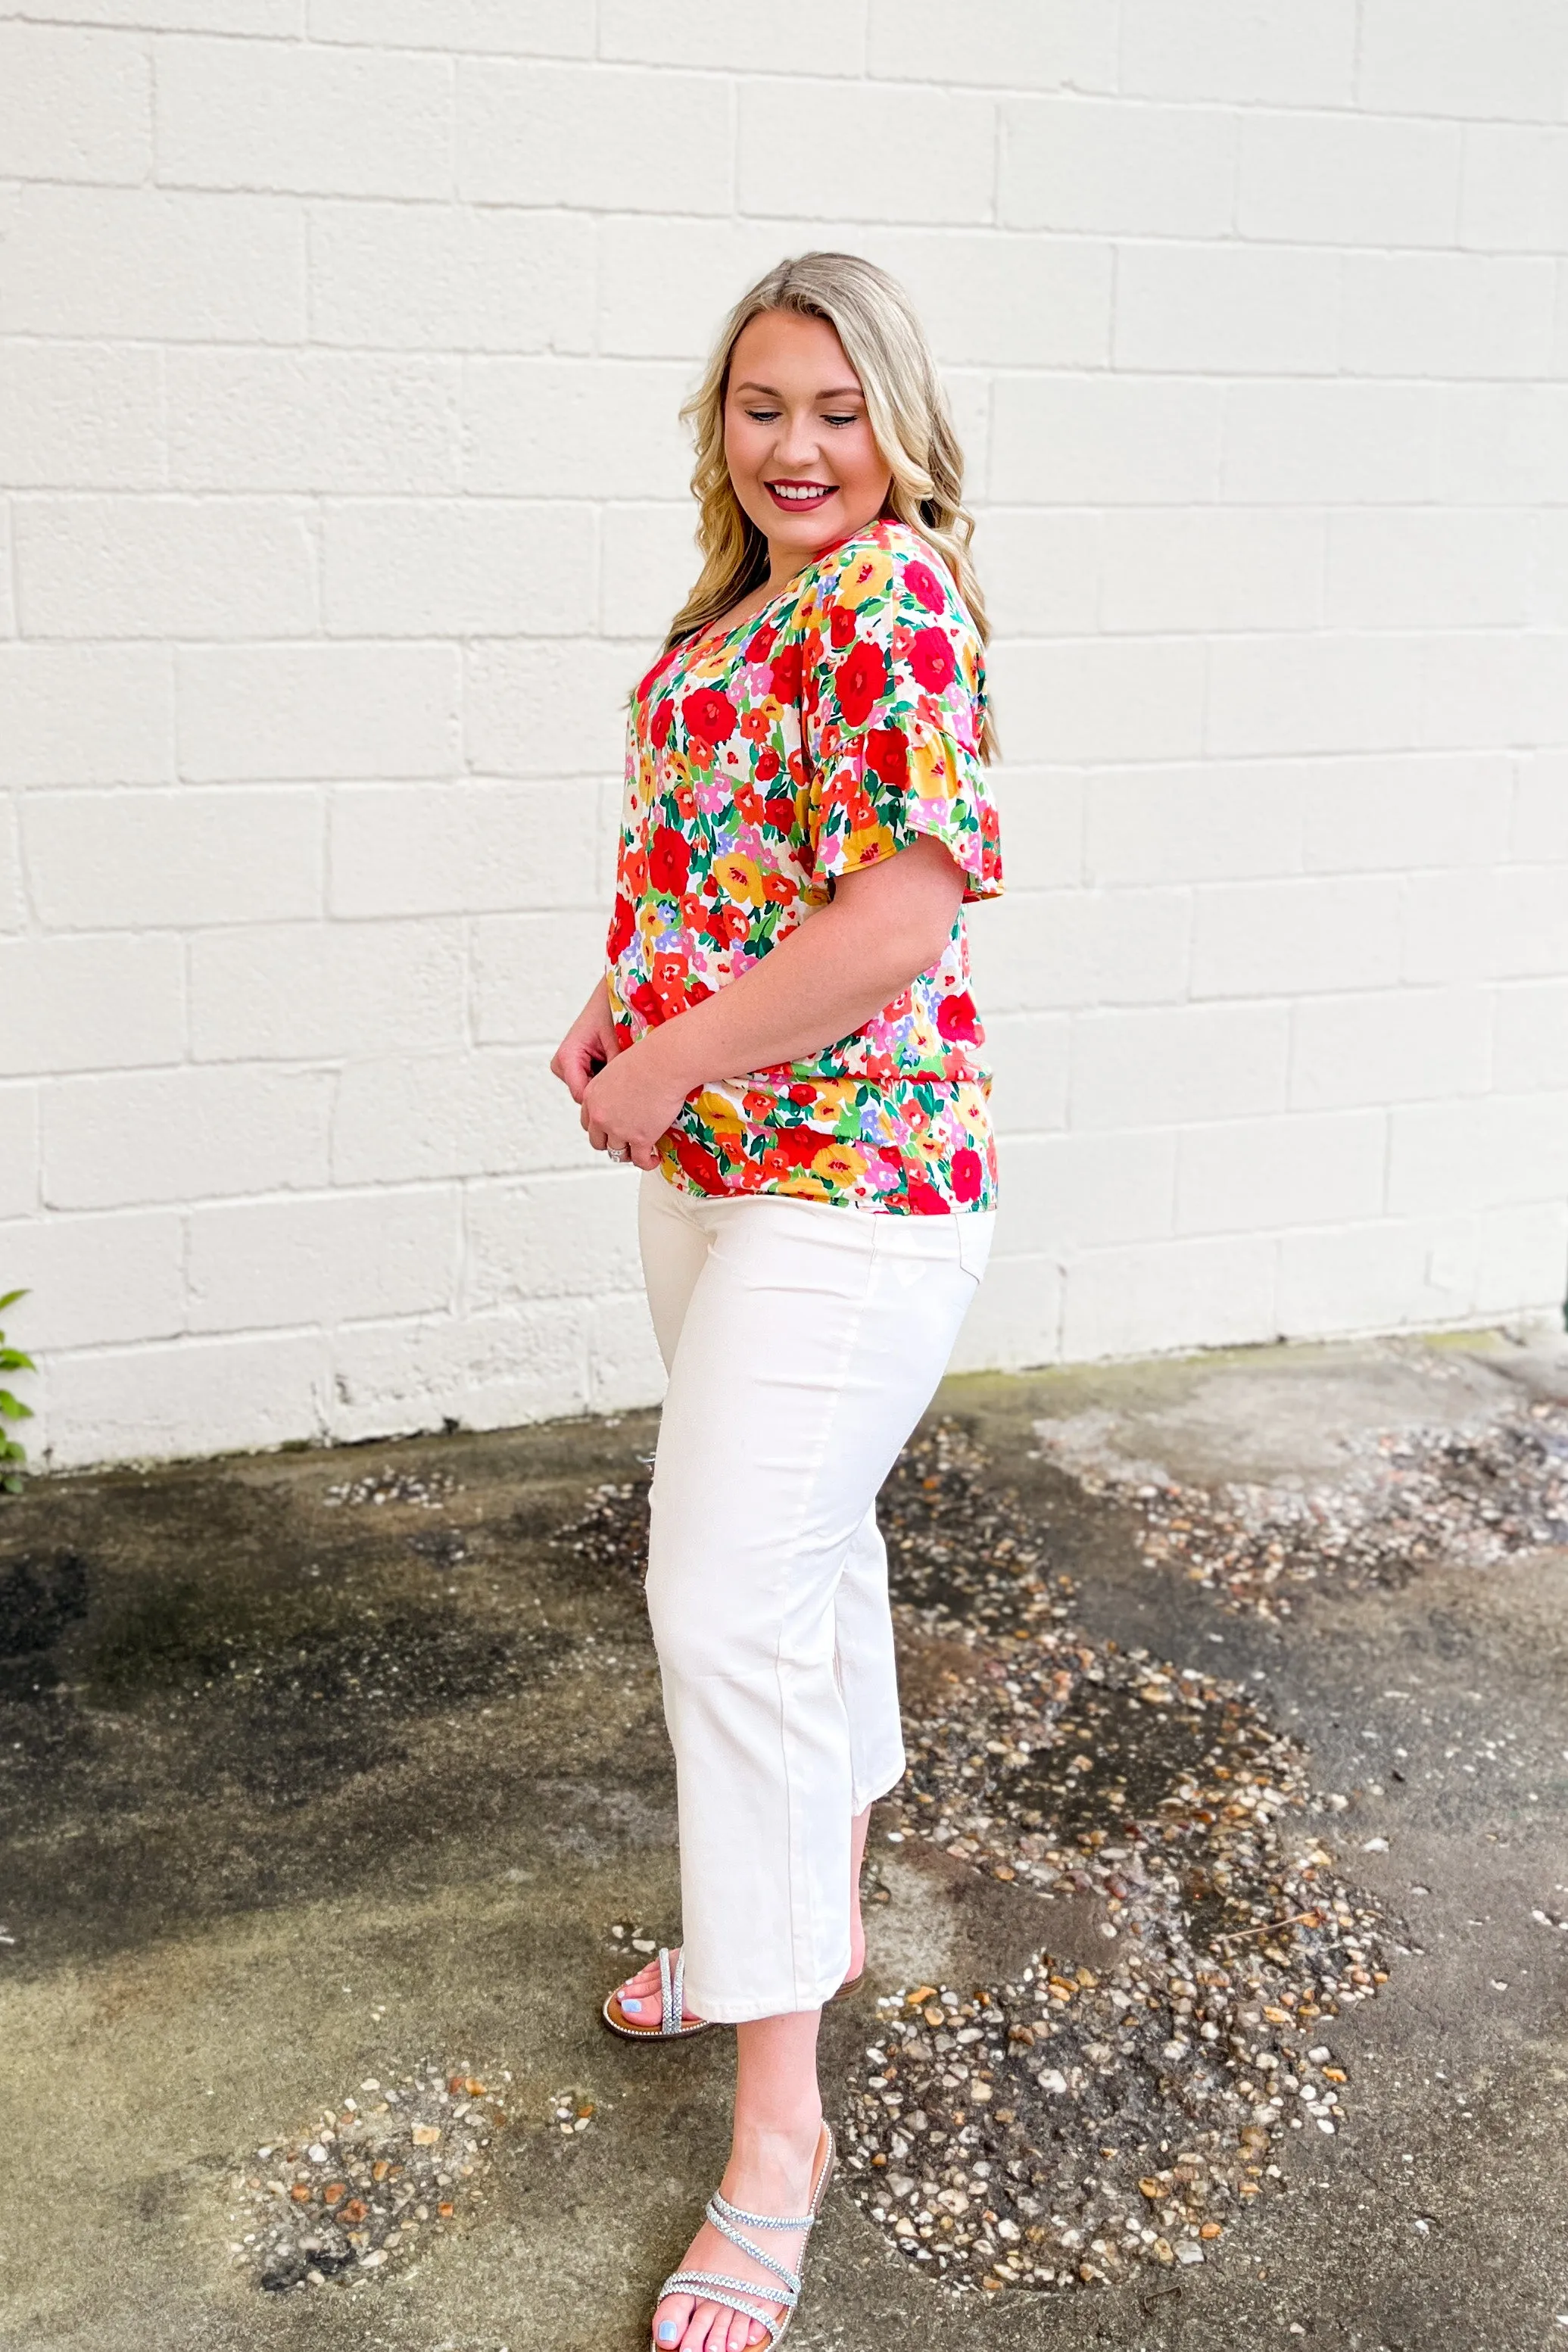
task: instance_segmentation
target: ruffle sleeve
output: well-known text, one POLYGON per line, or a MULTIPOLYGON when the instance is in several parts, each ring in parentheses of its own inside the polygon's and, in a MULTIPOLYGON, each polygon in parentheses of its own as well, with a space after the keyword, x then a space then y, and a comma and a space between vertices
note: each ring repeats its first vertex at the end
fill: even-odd
POLYGON ((847 542, 821 568, 813 621, 803 646, 802 710, 814 881, 825 888, 828 877, 855 872, 904 848, 922 833, 938 839, 964 872, 966 901, 996 897, 1003 890, 998 814, 977 748, 986 703, 983 646, 941 561, 913 531, 901 530, 847 542))

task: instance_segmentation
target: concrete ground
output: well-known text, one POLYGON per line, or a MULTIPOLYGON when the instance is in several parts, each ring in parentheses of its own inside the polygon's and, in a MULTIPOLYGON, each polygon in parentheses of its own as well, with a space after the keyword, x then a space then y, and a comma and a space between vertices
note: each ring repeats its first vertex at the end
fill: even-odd
MULTIPOLYGON (((433 2352, 632 2351, 721 2164, 733 2042, 718 2032, 671 2051, 626 2047, 601 2032, 596 2004, 625 1969, 611 1925, 678 1930, 672 1778, 641 1595, 622 1570, 549 1541, 597 1484, 634 1476, 657 1427, 652 1415, 40 1481, 0 1508, 0 2343, 6 2352, 178 2352, 377 2347, 433 2352), (346 2094, 433 2060, 510 2078, 493 2163, 416 2255, 358 2284, 264 2294, 245 2257, 233 2184, 259 2147, 303 2131, 346 2094), (332 1488, 398 1479, 386 1503, 330 1498, 332 1488)), ((1568 1401, 1568 1361, 1496 1338, 1453 1343, 1277 1351, 948 1382, 937 1409, 966 1417, 1077 1585, 1088 1633, 1247 1682, 1268 1715, 1306 1745, 1313 1786, 1350 1797, 1323 1826, 1343 1875, 1384 1898, 1407 1947, 1378 1997, 1335 2021, 1351 2077, 1339 2136, 1283 2137, 1287 2195, 1259 2200, 1207 2264, 1053 2295, 952 2294, 905 2263, 839 2189, 831 2195, 791 2343, 809 2348, 1137 2347, 1151 2352, 1298 2344, 1410 2352, 1535 2352, 1568 2344, 1568 2257, 1561 2224, 1568 2090, 1568 1551, 1536 1549, 1482 1570, 1436 1558, 1399 1589, 1312 1587, 1282 1622, 1241 1612, 1138 1550, 1124 1498, 1074 1488, 1036 1423, 1094 1429, 1099 1450, 1197 1483, 1333 1475, 1335 1436, 1440 1421, 1481 1431, 1532 1394, 1568 1401)), ((870 1910, 874 1989, 1018 1969, 1037 1914, 994 1882, 874 1841, 887 1902, 870 1910)), ((827 2013, 823 2071, 831 2109, 875 2014, 863 2000, 827 2013)))

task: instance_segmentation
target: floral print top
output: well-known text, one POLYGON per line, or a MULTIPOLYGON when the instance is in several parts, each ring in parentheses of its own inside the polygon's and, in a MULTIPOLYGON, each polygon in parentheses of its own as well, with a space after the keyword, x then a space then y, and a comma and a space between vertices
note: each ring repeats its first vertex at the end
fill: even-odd
MULTIPOLYGON (((1001 893, 998 825, 977 750, 985 691, 981 641, 938 554, 909 526, 882 519, 819 554, 759 614, 727 633, 712 629, 680 641, 643 678, 631 707, 615 902, 608 937, 609 1000, 623 1046, 744 973, 831 897, 833 877, 853 872, 931 834, 965 871, 965 902, 1001 893)), ((877 1212, 935 1214, 994 1207, 998 1170, 962 910, 941 957, 859 1030, 798 1061, 711 1082, 688 1097, 660 1143, 662 1173, 680 1189, 709 1195, 779 1192, 877 1212)))

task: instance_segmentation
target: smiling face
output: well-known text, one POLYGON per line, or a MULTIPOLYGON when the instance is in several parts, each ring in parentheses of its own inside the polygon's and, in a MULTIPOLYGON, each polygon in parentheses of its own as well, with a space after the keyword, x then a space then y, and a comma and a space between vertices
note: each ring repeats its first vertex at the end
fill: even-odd
POLYGON ((725 405, 725 446, 730 478, 741 508, 768 541, 772 583, 781 584, 817 551, 862 528, 881 512, 892 484, 891 471, 876 447, 858 379, 831 325, 822 319, 771 310, 750 320, 737 339, 732 354, 725 405))

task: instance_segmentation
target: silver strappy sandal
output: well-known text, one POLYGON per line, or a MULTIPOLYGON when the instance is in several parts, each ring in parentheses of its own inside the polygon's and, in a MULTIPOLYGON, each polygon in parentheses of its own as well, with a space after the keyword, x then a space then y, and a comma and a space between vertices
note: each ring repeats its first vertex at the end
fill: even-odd
POLYGON ((630 2018, 621 2007, 618 1988, 606 1998, 601 2009, 602 2021, 613 2032, 624 2038, 662 2040, 689 2038, 711 2028, 711 2020, 683 2021, 683 1996, 685 1964, 684 1949, 661 1947, 658 1955, 662 2013, 658 2024, 630 2018))
POLYGON ((737 2208, 716 2190, 705 2208, 706 2219, 717 2231, 779 2282, 777 2292, 754 2282, 703 2270, 679 2270, 664 2280, 656 2303, 674 2294, 687 2294, 737 2314, 767 2329, 767 2352, 780 2343, 793 2316, 802 2288, 801 2275, 750 2241, 737 2225, 754 2229, 810 2232, 817 2219, 834 2168, 836 2152, 831 2129, 824 2123, 825 2148, 812 2189, 809 2212, 802 2218, 785 2218, 757 2214, 737 2208), (783 2315, 776 2318, 768 2305, 783 2304, 783 2315))

